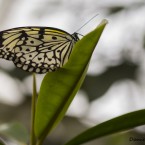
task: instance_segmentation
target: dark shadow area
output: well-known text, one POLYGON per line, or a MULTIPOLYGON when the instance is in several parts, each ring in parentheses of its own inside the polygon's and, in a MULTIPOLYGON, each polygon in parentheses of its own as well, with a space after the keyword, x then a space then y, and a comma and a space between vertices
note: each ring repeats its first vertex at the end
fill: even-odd
POLYGON ((111 85, 117 81, 123 80, 126 79, 130 79, 135 81, 136 79, 136 72, 138 68, 138 65, 132 63, 127 61, 124 61, 123 63, 117 66, 111 67, 110 67, 103 73, 97 76, 86 76, 85 80, 82 86, 82 89, 85 90, 89 97, 89 100, 92 101, 95 99, 100 97, 105 94, 108 89, 109 89, 111 85))

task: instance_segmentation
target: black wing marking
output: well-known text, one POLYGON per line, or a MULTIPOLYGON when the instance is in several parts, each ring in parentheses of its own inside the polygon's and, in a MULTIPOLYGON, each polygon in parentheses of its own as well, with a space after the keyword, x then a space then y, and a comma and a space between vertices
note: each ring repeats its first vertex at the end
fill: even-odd
POLYGON ((71 35, 65 32, 58 29, 54 29, 54 28, 50 29, 43 27, 45 28, 22 27, 24 28, 17 28, 4 31, 0 32, 0 57, 8 60, 12 60, 16 66, 30 72, 43 73, 47 72, 48 71, 54 71, 60 67, 62 67, 67 61, 69 57, 73 47, 75 43, 75 41, 71 35))

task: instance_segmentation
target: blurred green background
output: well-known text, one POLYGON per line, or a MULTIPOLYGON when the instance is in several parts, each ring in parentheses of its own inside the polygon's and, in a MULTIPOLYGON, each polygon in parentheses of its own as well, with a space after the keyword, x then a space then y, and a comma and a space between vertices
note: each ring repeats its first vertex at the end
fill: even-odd
MULTIPOLYGON (((137 0, 106 0, 68 0, 26 0, 22 1, 18 0, 0 0, 0 31, 11 28, 23 26, 42 26, 55 27, 66 31, 72 34, 88 20, 96 14, 100 14, 79 31, 80 34, 84 35, 94 29, 102 19, 106 18, 109 22, 92 57, 87 76, 83 84, 81 89, 76 96, 67 113, 66 116, 60 124, 51 134, 45 142, 46 145, 60 145, 71 138, 89 127, 125 113, 145 108, 145 37, 145 1, 143 0, 135 1, 137 0)), ((30 111, 32 87, 32 75, 16 68, 12 62, 0 59, 0 124, 17 121, 23 124, 30 131, 30 111)), ((145 126, 141 126, 128 132, 125 132, 95 140, 84 145, 140 145, 145 144, 145 142, 133 142, 129 141, 130 137, 142 138, 145 137, 145 126)), ((37 75, 37 85, 38 91, 44 75, 37 75)))

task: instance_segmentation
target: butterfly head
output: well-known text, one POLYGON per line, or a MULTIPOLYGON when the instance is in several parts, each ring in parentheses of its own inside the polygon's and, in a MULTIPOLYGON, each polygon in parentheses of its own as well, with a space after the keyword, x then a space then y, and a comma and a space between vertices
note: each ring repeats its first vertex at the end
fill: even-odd
POLYGON ((79 40, 80 40, 78 36, 79 34, 75 32, 75 33, 72 34, 72 36, 76 42, 79 40))

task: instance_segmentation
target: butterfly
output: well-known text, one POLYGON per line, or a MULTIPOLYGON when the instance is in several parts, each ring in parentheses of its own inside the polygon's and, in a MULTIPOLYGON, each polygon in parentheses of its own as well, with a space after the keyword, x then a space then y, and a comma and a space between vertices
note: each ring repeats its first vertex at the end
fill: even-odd
POLYGON ((59 68, 63 66, 68 60, 74 46, 77 41, 79 40, 78 33, 69 34, 69 33, 59 29, 50 27, 17 27, 19 28, 14 28, 6 30, 0 32, 0 58, 2 58, 13 62, 16 66, 17 67, 29 72, 33 72, 41 74, 43 73, 55 71, 59 68))

